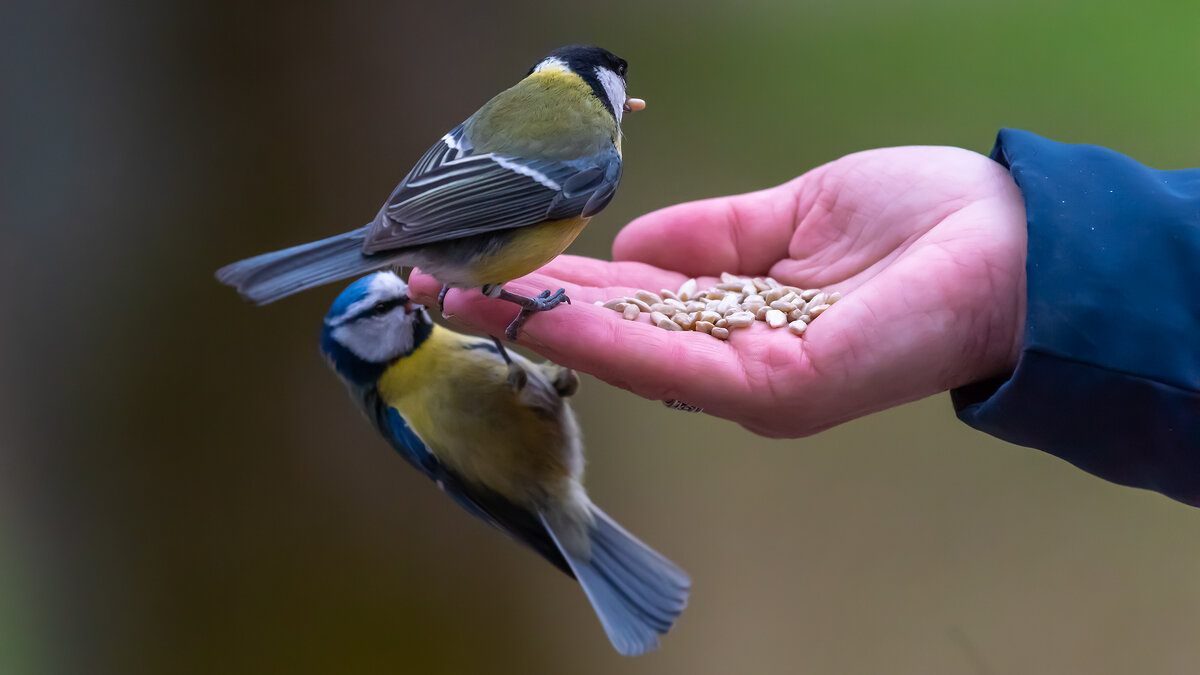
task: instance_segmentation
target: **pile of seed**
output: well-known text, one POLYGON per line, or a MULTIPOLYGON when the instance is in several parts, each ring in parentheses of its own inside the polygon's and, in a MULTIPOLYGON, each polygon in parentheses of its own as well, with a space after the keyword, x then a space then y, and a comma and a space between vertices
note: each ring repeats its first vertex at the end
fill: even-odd
POLYGON ((696 330, 721 339, 728 339, 732 330, 747 327, 760 320, 773 328, 780 328, 786 325, 793 334, 801 337, 807 329, 808 324, 841 298, 840 292, 827 293, 814 288, 805 290, 781 284, 770 277, 751 278, 722 273, 720 283, 711 288, 700 290, 696 279, 689 279, 676 291, 664 289, 657 293, 639 289, 632 297, 620 297, 594 303, 619 312, 628 320, 637 320, 646 313, 651 323, 665 330, 696 330))

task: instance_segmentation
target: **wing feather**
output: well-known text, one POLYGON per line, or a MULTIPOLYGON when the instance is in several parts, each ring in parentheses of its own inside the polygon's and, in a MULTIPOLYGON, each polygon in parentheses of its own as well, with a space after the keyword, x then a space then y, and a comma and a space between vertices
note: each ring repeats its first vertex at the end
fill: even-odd
POLYGON ((571 160, 538 160, 487 153, 476 154, 460 124, 427 151, 393 193, 368 229, 363 251, 368 254, 568 218, 594 215, 610 201, 620 180, 621 163, 619 154, 612 145, 593 156, 571 160))

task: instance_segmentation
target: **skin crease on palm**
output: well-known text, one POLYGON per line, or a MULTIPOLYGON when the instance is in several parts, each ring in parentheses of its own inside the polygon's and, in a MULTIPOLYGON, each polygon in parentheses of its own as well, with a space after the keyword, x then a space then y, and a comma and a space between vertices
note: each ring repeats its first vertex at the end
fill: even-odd
MULTIPOLYGON (((753 193, 675 205, 637 218, 620 232, 613 246, 614 263, 564 254, 539 271, 505 285, 511 291, 527 294, 564 287, 573 303, 534 316, 524 326, 518 342, 546 357, 653 400, 679 399, 770 438, 806 436, 857 417, 1011 371, 1019 353, 1024 322, 1026 226, 1022 195, 1005 169, 983 155, 951 147, 900 147, 859 152, 821 166, 783 185, 753 193), (592 304, 641 289, 675 289, 694 275, 704 289, 723 271, 746 276, 770 275, 786 285, 842 291, 844 298, 813 322, 803 338, 760 322, 733 332, 728 342, 701 333, 666 331, 642 322, 624 321, 618 313, 592 304)), ((463 330, 500 336, 514 314, 510 304, 484 298, 478 291, 452 291, 446 299, 446 319, 463 330)), ((411 279, 414 299, 433 306, 440 284, 416 271, 411 279)))

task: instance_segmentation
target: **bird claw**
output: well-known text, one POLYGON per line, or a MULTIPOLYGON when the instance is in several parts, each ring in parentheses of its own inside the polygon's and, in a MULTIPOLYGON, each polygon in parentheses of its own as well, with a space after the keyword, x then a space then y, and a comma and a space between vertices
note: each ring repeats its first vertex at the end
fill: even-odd
POLYGON ((555 291, 546 290, 534 297, 527 297, 518 295, 501 290, 501 298, 520 305, 521 309, 517 316, 505 331, 505 337, 510 341, 515 341, 521 328, 526 320, 533 314, 552 309, 564 302, 572 304, 564 288, 560 288, 555 291))
POLYGON ((576 393, 580 384, 580 380, 578 374, 572 369, 563 367, 559 367, 558 373, 553 380, 553 386, 560 397, 569 397, 576 393))
POLYGON ((519 331, 523 324, 526 316, 523 309, 505 330, 505 338, 511 342, 515 342, 517 338, 519 331))
POLYGON ((509 355, 509 351, 504 348, 504 342, 500 342, 495 335, 488 335, 492 340, 505 364, 509 366, 509 376, 504 379, 509 381, 509 386, 512 387, 512 392, 520 394, 522 389, 529 383, 529 374, 517 363, 509 355))
POLYGON ((552 291, 548 289, 539 294, 535 299, 548 304, 544 309, 536 311, 543 311, 546 309, 551 309, 561 303, 571 304, 571 299, 565 294, 565 289, 561 288, 556 291, 552 291))
POLYGON ((508 370, 507 381, 515 392, 520 392, 526 385, 528 381, 528 373, 521 366, 514 362, 508 363, 508 370))
POLYGON ((514 361, 511 357, 501 341, 494 336, 489 336, 493 342, 497 349, 499 354, 506 364, 508 372, 506 380, 517 394, 524 388, 528 381, 528 374, 522 366, 514 361))

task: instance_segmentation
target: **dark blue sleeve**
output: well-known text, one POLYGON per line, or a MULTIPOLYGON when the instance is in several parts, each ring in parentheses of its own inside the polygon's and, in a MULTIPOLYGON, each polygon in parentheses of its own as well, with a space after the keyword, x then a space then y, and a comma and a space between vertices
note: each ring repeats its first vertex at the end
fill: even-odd
POLYGON ((959 418, 977 429, 1016 444, 1044 450, 1109 481, 1158 491, 1177 500, 1200 506, 1200 170, 1157 171, 1118 153, 1097 146, 1060 144, 1020 130, 1001 130, 991 157, 1008 168, 1024 197, 1028 227, 1027 312, 1023 349, 1012 375, 956 389, 951 394, 959 418))

